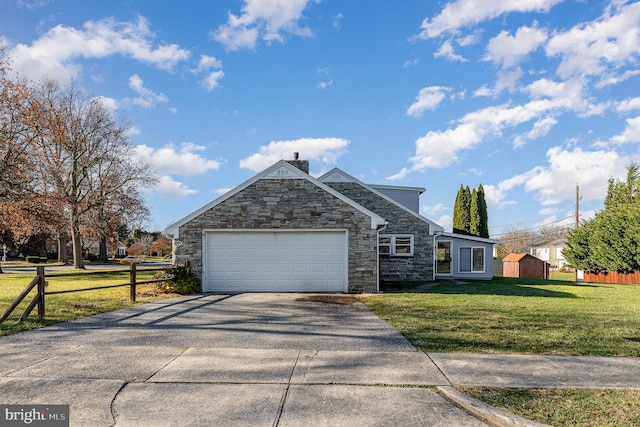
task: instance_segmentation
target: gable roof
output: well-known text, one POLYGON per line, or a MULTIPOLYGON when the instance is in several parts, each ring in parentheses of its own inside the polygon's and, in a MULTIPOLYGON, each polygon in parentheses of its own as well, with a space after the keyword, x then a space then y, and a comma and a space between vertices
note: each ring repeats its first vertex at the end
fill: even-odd
POLYGON ((226 193, 169 226, 165 230, 167 234, 175 237, 179 237, 179 230, 181 226, 194 219, 235 195, 256 182, 263 179, 305 179, 320 188, 347 204, 371 218, 371 228, 374 229, 387 223, 384 218, 372 211, 364 207, 301 170, 284 160, 280 161, 237 186, 226 193))
POLYGON ((370 185, 366 184, 354 177, 336 167, 331 170, 320 177, 318 179, 323 182, 352 182, 360 185, 380 197, 393 204, 415 217, 428 224, 429 224, 431 233, 437 231, 443 232, 444 228, 425 217, 401 204, 377 190, 370 185))
POLYGON ((518 262, 525 258, 532 258, 532 259, 540 261, 540 262, 544 262, 544 261, 540 259, 529 254, 523 253, 520 254, 512 253, 503 258, 503 262, 505 261, 518 262))

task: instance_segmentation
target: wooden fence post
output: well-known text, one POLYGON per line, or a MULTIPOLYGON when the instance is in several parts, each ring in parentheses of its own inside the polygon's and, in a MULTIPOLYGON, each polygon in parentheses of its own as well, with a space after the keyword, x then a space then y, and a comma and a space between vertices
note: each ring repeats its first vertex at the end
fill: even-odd
POLYGON ((137 263, 133 262, 130 265, 130 301, 135 303, 136 299, 136 264, 137 263))
POLYGON ((44 266, 37 266, 38 283, 37 287, 38 297, 38 317, 40 321, 43 321, 45 316, 45 288, 46 284, 45 275, 45 270, 44 266))

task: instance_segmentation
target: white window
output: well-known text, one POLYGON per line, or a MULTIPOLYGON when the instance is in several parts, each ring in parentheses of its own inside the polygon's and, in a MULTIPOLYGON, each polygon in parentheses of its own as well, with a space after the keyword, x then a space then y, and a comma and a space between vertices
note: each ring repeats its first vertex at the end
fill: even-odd
POLYGON ((484 272, 485 249, 482 247, 459 247, 459 272, 477 272, 481 273, 484 272))
POLYGON ((381 235, 379 239, 379 253, 383 255, 400 256, 413 256, 414 250, 414 242, 413 235, 381 235))

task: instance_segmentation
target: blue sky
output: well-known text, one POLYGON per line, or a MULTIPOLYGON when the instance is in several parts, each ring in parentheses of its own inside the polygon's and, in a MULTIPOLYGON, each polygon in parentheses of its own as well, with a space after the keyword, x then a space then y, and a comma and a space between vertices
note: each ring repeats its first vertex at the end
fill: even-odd
POLYGON ((293 152, 310 161, 311 173, 316 176, 336 166, 368 183, 426 187, 421 199, 422 214, 450 230, 454 199, 460 184, 486 188, 491 236, 499 238, 506 226, 528 228, 573 223, 576 184, 580 185, 582 219, 602 208, 609 177, 623 178, 630 162, 640 162, 640 2, 585 0, 454 0, 450 1, 326 0, 245 0, 172 2, 157 0, 136 0, 97 2, 82 0, 0 0, 0 37, 18 74, 34 79, 46 77, 74 81, 105 102, 132 124, 131 139, 139 155, 154 166, 161 179, 146 195, 152 214, 149 229, 162 229, 293 152))

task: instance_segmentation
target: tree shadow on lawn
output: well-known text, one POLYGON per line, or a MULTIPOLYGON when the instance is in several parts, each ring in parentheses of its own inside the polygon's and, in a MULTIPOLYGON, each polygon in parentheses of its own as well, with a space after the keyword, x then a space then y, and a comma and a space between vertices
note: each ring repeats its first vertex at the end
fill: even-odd
POLYGON ((424 291, 427 293, 441 294, 480 295, 491 295, 510 296, 533 297, 556 298, 581 298, 574 293, 540 288, 540 286, 581 286, 565 282, 553 283, 523 283, 518 281, 508 283, 500 282, 473 282, 458 284, 440 284, 424 291))

